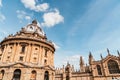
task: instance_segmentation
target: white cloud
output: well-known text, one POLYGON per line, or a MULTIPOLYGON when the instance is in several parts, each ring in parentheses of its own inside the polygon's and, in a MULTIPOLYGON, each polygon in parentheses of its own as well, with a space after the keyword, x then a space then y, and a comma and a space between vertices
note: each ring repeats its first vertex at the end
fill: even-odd
POLYGON ((26 21, 27 20, 31 20, 31 17, 29 16, 25 16, 26 21))
POLYGON ((66 61, 72 62, 77 61, 79 61, 80 57, 80 55, 72 55, 74 56, 70 56, 66 58, 66 61))
POLYGON ((0 22, 3 22, 6 18, 3 14, 0 14, 0 22))
POLYGON ((30 15, 26 13, 27 12, 20 10, 18 10, 16 11, 18 19, 20 19, 20 21, 26 19, 24 20, 29 20, 27 21, 31 20, 31 19, 30 15))
POLYGON ((64 65, 68 64, 66 63, 68 62, 72 65, 74 65, 75 69, 79 69, 79 67, 80 55, 76 55, 78 54, 71 56, 69 56, 65 57, 65 58, 62 63, 64 65))
POLYGON ((2 5, 2 0, 0 0, 0 8, 2 5))
POLYGON ((9 35, 8 31, 4 31, 3 29, 0 29, 0 40, 1 40, 5 37, 9 35))
POLYGON ((44 14, 43 17, 44 23, 43 21, 42 26, 51 27, 57 24, 59 24, 59 23, 64 21, 64 17, 61 15, 60 14, 58 10, 56 8, 54 12, 49 12, 44 14))
POLYGON ((21 1, 24 5, 25 7, 31 9, 29 10, 33 10, 37 12, 41 12, 46 11, 49 7, 48 3, 38 4, 37 6, 36 1, 37 0, 21 0, 21 1))
POLYGON ((59 49, 61 47, 56 44, 57 43, 52 42, 55 48, 55 49, 59 49))

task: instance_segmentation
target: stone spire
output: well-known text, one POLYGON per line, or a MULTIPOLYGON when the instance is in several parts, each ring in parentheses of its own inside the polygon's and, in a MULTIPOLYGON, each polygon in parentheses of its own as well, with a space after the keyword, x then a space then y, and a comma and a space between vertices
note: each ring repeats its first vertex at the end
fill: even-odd
POLYGON ((80 56, 80 70, 81 72, 85 72, 85 68, 84 63, 82 56, 80 56))
POLYGON ((120 52, 117 50, 118 55, 120 56, 120 52))
POLYGON ((110 52, 108 48, 107 47, 107 52, 109 56, 110 54, 110 52))
POLYGON ((101 53, 100 56, 102 60, 103 58, 102 54, 101 53))
POLYGON ((89 52, 89 64, 93 63, 91 62, 94 61, 94 59, 91 52, 89 52))

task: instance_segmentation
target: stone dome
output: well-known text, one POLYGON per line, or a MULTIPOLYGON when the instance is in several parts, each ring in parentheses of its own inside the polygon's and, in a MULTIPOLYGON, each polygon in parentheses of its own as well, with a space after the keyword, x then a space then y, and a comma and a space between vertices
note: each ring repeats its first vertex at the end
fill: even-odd
POLYGON ((37 21, 35 19, 34 21, 33 19, 32 24, 28 24, 24 29, 25 32, 28 33, 38 33, 39 35, 43 35, 44 36, 45 35, 41 28, 39 28, 41 27, 37 25, 37 21))

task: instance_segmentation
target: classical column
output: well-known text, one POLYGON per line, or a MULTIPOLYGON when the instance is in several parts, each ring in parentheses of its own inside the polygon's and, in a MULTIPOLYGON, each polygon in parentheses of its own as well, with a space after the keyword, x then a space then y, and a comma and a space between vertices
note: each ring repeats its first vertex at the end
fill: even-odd
POLYGON ((29 62, 31 62, 31 56, 33 52, 33 44, 31 44, 30 56, 29 57, 29 62))
POLYGON ((11 62, 15 61, 14 60, 14 58, 16 51, 17 47, 17 43, 14 43, 13 47, 12 51, 13 50, 11 58, 11 62))
POLYGON ((30 80, 31 74, 31 70, 29 68, 25 70, 27 71, 24 72, 24 80, 30 80))
POLYGON ((20 44, 18 42, 16 48, 14 55, 12 56, 14 56, 13 60, 14 62, 18 61, 21 48, 20 49, 20 44))
POLYGON ((4 50, 2 54, 3 54, 2 58, 2 62, 7 62, 5 61, 6 57, 7 47, 7 43, 4 48, 4 50))
POLYGON ((39 46, 39 49, 37 55, 38 53, 38 65, 42 64, 41 63, 40 61, 41 57, 41 46, 39 46))
POLYGON ((30 55, 31 51, 31 45, 29 43, 27 47, 27 52, 25 54, 25 62, 29 62, 30 55))

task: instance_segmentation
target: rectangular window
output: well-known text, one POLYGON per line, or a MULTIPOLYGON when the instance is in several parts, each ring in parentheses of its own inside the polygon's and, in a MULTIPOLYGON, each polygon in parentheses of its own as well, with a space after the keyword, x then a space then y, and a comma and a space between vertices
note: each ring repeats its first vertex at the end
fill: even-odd
POLYGON ((47 57, 47 51, 49 50, 45 49, 45 57, 47 57))
POLYGON ((25 46, 22 46, 21 51, 21 53, 24 53, 25 51, 25 46))
POLYGON ((21 55, 19 58, 20 61, 23 61, 23 57, 21 55))

